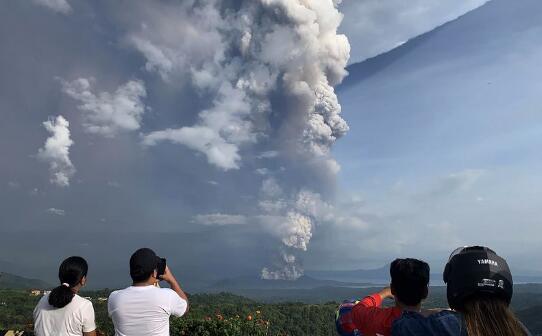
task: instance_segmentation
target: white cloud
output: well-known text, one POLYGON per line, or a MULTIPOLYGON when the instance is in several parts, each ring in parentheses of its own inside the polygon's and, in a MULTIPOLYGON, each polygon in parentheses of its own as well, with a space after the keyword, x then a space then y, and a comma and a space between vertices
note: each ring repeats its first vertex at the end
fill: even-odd
POLYGON ((279 152, 277 151, 266 151, 256 156, 259 159, 268 159, 275 158, 279 156, 279 152))
POLYGON ((59 216, 63 216, 65 215, 65 211, 61 209, 54 208, 50 208, 45 211, 50 214, 59 216))
POLYGON ((359 62, 392 49, 403 43, 407 40, 429 31, 440 25, 452 20, 488 2, 488 0, 465 0, 461 1, 451 0, 412 0, 408 1, 400 0, 345 0, 340 7, 345 16, 340 29, 348 36, 352 46, 352 52, 351 63, 359 62))
POLYGON ((129 42, 146 57, 147 61, 145 66, 146 70, 150 72, 155 71, 159 73, 164 80, 169 80, 169 75, 173 70, 174 62, 165 55, 164 51, 153 44, 150 41, 137 36, 133 36, 129 38, 129 42))
POLYGON ((204 225, 215 225, 219 226, 228 225, 243 225, 248 223, 247 217, 243 215, 235 215, 227 214, 215 213, 213 214, 203 214, 195 216, 194 219, 195 222, 204 225))
POLYGON ((255 170, 256 173, 263 176, 270 174, 270 170, 267 168, 259 168, 255 170))
POLYGON ((56 12, 64 14, 69 14, 72 12, 72 8, 68 2, 67 0, 32 0, 37 4, 46 7, 56 12))
POLYGON ((153 146, 163 141, 169 141, 173 143, 182 144, 194 150, 200 151, 206 155, 208 162, 216 166, 225 170, 234 169, 238 169, 240 158, 237 147, 224 141, 217 132, 209 128, 203 127, 186 127, 178 129, 169 129, 153 132, 145 136, 142 143, 147 146, 153 146))
POLYGON ((250 123, 242 119, 250 112, 250 106, 245 100, 245 95, 243 91, 233 88, 225 82, 220 88, 220 95, 215 102, 214 108, 200 112, 200 122, 195 126, 170 129, 152 132, 144 136, 143 145, 152 146, 164 141, 182 144, 194 150, 204 153, 207 157, 208 162, 224 170, 236 169, 240 167, 241 157, 239 153, 239 145, 245 143, 254 141, 250 123))
POLYGON ((92 85, 93 79, 80 78, 71 82, 63 82, 63 91, 68 95, 81 103, 77 108, 84 112, 84 126, 86 131, 90 133, 99 134, 108 137, 112 137, 122 131, 130 131, 139 130, 142 117, 145 111, 145 105, 142 100, 146 95, 146 90, 143 82, 139 80, 132 80, 122 85, 113 93, 103 92, 95 95, 92 91, 92 85))
POLYGON ((46 141, 44 147, 39 150, 38 157, 49 164, 51 176, 51 183, 64 187, 69 185, 70 179, 76 171, 69 157, 69 150, 73 143, 70 137, 69 122, 62 116, 58 116, 54 119, 50 119, 42 124, 51 135, 46 141))

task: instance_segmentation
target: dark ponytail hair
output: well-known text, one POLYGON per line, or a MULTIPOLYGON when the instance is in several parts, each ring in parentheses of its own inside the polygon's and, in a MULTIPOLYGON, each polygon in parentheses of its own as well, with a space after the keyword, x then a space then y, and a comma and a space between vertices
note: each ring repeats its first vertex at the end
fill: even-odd
POLYGON ((88 270, 88 263, 81 257, 73 256, 64 260, 59 267, 59 278, 61 285, 53 289, 49 295, 48 301, 50 305, 56 308, 62 308, 71 302, 75 294, 72 289, 75 286, 80 282, 83 277, 86 277, 88 270))

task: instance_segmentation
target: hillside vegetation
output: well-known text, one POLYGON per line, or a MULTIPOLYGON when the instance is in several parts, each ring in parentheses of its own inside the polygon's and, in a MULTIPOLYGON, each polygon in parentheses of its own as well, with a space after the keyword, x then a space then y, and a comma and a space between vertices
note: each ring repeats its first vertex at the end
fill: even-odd
MULTIPOLYGON (((191 296, 191 310, 184 318, 171 318, 171 335, 212 336, 229 336, 236 335, 247 336, 274 335, 278 336, 293 335, 304 335, 327 336, 335 335, 333 319, 336 303, 332 303, 317 305, 297 303, 265 304, 231 294, 223 293, 219 294, 201 294, 191 296)), ((40 297, 30 296, 28 291, 18 290, 0 290, 0 329, 32 330, 32 311, 40 297)), ((81 295, 91 297, 95 308, 97 325, 100 331, 107 335, 113 335, 113 325, 107 314, 107 303, 98 301, 98 297, 107 296, 107 292, 103 291, 82 293, 81 295)))
POLYGON ((0 272, 0 288, 20 289, 43 288, 49 288, 53 286, 41 280, 35 279, 31 279, 11 274, 10 273, 0 272))
MULTIPOLYGON (((198 294, 190 296, 191 310, 184 318, 171 318, 171 335, 216 336, 284 336, 288 335, 295 336, 336 336, 334 324, 334 315, 338 302, 331 302, 319 304, 293 303, 276 303, 266 304, 239 296, 226 293, 217 294, 198 294)), ((32 330, 32 311, 40 297, 31 296, 26 290, 0 290, 0 330, 5 329, 32 330)), ((535 335, 542 335, 542 298, 539 292, 529 293, 523 290, 518 290, 515 309, 518 316, 535 335)), ((114 334, 112 322, 107 315, 107 302, 99 301, 98 298, 108 296, 109 290, 80 293, 81 295, 91 297, 96 313, 97 324, 100 331, 109 336, 114 334)), ((427 308, 443 306, 445 301, 442 290, 433 291, 433 298, 425 304, 427 308)))

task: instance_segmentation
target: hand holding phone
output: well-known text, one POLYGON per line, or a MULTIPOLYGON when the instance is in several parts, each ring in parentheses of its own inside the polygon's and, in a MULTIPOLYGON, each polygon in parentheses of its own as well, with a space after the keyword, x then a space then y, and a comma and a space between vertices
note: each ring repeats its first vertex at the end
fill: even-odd
POLYGON ((161 281, 162 280, 167 282, 171 285, 172 282, 176 282, 176 280, 172 273, 171 272, 168 266, 166 266, 164 274, 159 277, 161 281))
POLYGON ((157 267, 157 277, 158 279, 162 279, 162 277, 165 273, 166 271, 167 263, 165 258, 159 258, 158 264, 157 267))

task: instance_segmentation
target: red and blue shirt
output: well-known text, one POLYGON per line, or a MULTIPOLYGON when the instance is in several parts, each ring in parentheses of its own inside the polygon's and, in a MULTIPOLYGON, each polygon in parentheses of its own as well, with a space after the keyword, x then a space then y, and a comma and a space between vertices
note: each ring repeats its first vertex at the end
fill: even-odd
POLYGON ((352 322, 356 329, 360 331, 362 336, 390 336, 393 323, 396 319, 400 317, 402 313, 402 309, 396 307, 382 308, 382 297, 378 294, 374 294, 364 298, 352 308, 351 315, 352 322))

